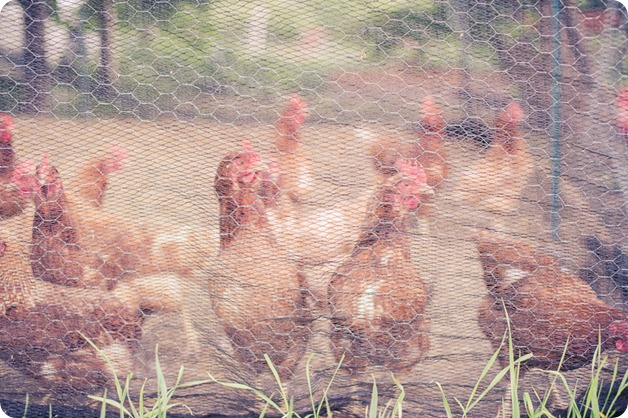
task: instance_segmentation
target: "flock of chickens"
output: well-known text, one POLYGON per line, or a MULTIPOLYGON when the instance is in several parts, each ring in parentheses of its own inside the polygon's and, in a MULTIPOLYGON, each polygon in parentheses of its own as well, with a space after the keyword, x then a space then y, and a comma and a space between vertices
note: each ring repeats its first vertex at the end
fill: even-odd
MULTIPOLYGON (((302 144, 299 128, 306 122, 309 110, 301 97, 292 96, 275 126, 278 133, 272 158, 263 158, 247 140, 220 161, 213 186, 220 205, 220 263, 230 269, 232 280, 207 280, 213 309, 231 343, 234 356, 258 374, 267 368, 263 355, 267 353, 282 377, 289 377, 306 351, 316 314, 328 317, 332 325, 329 337, 334 356, 353 374, 375 364, 394 371, 408 370, 419 362, 430 348, 429 292, 410 254, 411 217, 427 218, 450 169, 444 144, 448 126, 433 98, 425 98, 415 142, 403 142, 395 138, 380 138, 370 149, 376 175, 370 200, 363 203, 363 215, 343 208, 329 208, 316 213, 335 234, 321 234, 319 224, 310 221, 309 207, 303 203, 315 193, 311 160, 302 144), (313 256, 304 242, 311 240, 343 258, 321 295, 309 284, 302 265, 313 256), (272 249, 272 261, 261 250, 272 249)), ((0 121, 0 219, 7 219, 34 205, 32 240, 28 256, 8 239, 0 241, 0 358, 19 371, 54 384, 57 390, 82 391, 106 387, 111 372, 85 339, 95 342, 122 371, 131 361, 142 336, 142 323, 147 313, 178 310, 178 279, 191 271, 174 246, 159 245, 151 230, 102 212, 109 176, 122 168, 128 156, 122 147, 114 147, 79 171, 76 190, 64 190, 62 176, 45 155, 35 169, 33 162, 17 163, 12 145, 11 118, 4 115, 0 121)), ((562 367, 569 370, 590 362, 600 334, 603 347, 628 352, 628 318, 623 311, 605 305, 584 281, 564 270, 556 259, 523 242, 511 242, 487 233, 478 233, 475 238, 488 292, 478 318, 480 327, 497 349, 507 328, 506 312, 510 318, 513 342, 517 352, 535 354, 527 366, 556 368, 568 343, 562 367)), ((463 186, 469 200, 500 206, 500 191, 522 189, 532 164, 524 141, 517 130, 524 115, 517 102, 504 107, 485 145, 483 167, 476 167, 463 186)), ((501 361, 509 361, 505 351, 501 361)))

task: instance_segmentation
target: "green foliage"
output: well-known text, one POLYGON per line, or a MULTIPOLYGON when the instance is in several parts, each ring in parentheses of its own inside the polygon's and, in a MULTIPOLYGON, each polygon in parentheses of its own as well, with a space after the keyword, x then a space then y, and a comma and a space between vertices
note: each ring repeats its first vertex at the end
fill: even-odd
POLYGON ((312 411, 303 416, 294 411, 294 398, 288 396, 278 373, 274 365, 268 356, 264 355, 266 361, 277 385, 281 400, 278 402, 273 399, 273 395, 267 395, 260 391, 245 384, 218 381, 210 373, 210 379, 214 382, 228 388, 250 392, 266 403, 260 414, 260 418, 265 416, 269 408, 281 414, 283 418, 332 418, 332 412, 329 404, 328 393, 344 359, 344 355, 341 359, 329 381, 322 395, 322 398, 316 403, 311 384, 311 376, 310 366, 313 355, 310 355, 306 363, 306 376, 312 408, 312 411), (325 413, 321 416, 321 411, 324 405, 325 413))
MULTIPOLYGON (((529 354, 514 360, 514 353, 512 347, 512 342, 509 336, 509 352, 510 362, 508 366, 499 371, 483 391, 476 396, 484 380, 497 361, 509 333, 507 333, 502 340, 501 344, 488 361, 475 384, 465 405, 455 397, 454 399, 461 411, 463 418, 467 416, 486 396, 490 392, 503 380, 506 375, 510 374, 512 385, 512 390, 516 391, 517 387, 518 377, 521 363, 529 359, 533 356, 529 354)), ((448 418, 453 418, 454 415, 449 401, 446 396, 443 388, 440 383, 436 383, 441 392, 444 408, 448 418)), ((513 406, 513 417, 515 416, 513 406)), ((517 399, 516 395, 513 399, 517 399)))
MULTIPOLYGON (((608 358, 601 358, 601 343, 599 343, 594 356, 583 402, 579 403, 577 396, 580 391, 580 381, 571 387, 563 374, 559 370, 546 372, 554 378, 543 397, 534 390, 532 394, 525 392, 519 397, 521 365, 532 357, 531 353, 516 359, 509 325, 500 345, 487 362, 465 403, 454 397, 456 413, 441 384, 436 383, 441 393, 445 417, 450 418, 456 416, 467 417, 505 377, 509 377, 511 399, 515 400, 511 406, 511 418, 556 418, 546 407, 557 380, 561 381, 569 397, 569 406, 567 418, 594 418, 612 416, 617 410, 617 401, 622 392, 628 390, 628 371, 624 372, 619 382, 619 361, 614 364, 610 387, 618 389, 602 397, 602 372, 607 369, 608 358), (487 385, 485 383, 490 372, 496 365, 506 343, 509 364, 497 372, 487 385)), ((156 346, 155 361, 157 377, 157 387, 156 396, 148 397, 145 390, 146 380, 142 385, 136 401, 130 394, 130 383, 133 377, 130 373, 122 383, 114 374, 114 382, 117 400, 109 399, 105 390, 103 396, 90 396, 90 398, 101 402, 101 418, 105 417, 108 406, 118 411, 121 418, 166 418, 168 411, 178 406, 189 410, 184 404, 172 403, 175 391, 179 389, 213 383, 232 389, 251 393, 265 403, 258 417, 263 418, 268 413, 278 413, 285 418, 333 418, 332 407, 329 402, 329 393, 345 356, 340 360, 318 400, 313 393, 311 363, 313 354, 307 358, 305 372, 311 406, 311 410, 302 415, 294 410, 294 397, 289 396, 273 363, 266 354, 265 359, 277 385, 278 400, 274 394, 268 395, 246 384, 220 381, 210 374, 209 380, 181 383, 184 370, 182 366, 173 386, 169 388, 160 364, 158 350, 156 346)), ((377 383, 374 378, 369 405, 365 408, 365 418, 402 418, 405 392, 402 384, 393 375, 392 379, 398 390, 398 396, 380 405, 377 383)), ((103 352, 86 338, 88 342, 99 354, 113 371, 113 365, 103 352)), ((567 349, 567 344, 557 369, 561 368, 567 349)), ((23 417, 25 418, 28 410, 28 395, 23 417)))
POLYGON ((595 10, 606 9, 607 5, 606 1, 602 0, 581 0, 577 2, 580 9, 585 10, 595 10))
POLYGON ((436 4, 430 8, 420 11, 405 7, 394 10, 384 10, 373 13, 366 27, 366 34, 375 48, 375 52, 386 53, 399 46, 404 39, 408 39, 424 44, 431 40, 443 41, 452 31, 447 23, 448 13, 444 4, 436 4))
POLYGON ((366 408, 366 418, 402 418, 402 407, 405 396, 405 392, 403 387, 399 381, 392 376, 393 381, 399 390, 399 394, 396 400, 390 400, 385 404, 383 410, 379 406, 379 397, 375 378, 373 378, 373 386, 370 405, 366 408))
MULTIPOLYGON (((521 364, 533 357, 531 353, 515 359, 508 313, 506 311, 508 327, 500 345, 490 358, 471 392, 468 401, 464 405, 458 399, 454 398, 461 411, 463 418, 467 416, 490 391, 508 375, 510 383, 511 418, 519 418, 523 417, 534 418, 556 418, 547 407, 548 402, 557 380, 561 381, 569 397, 569 406, 567 418, 596 418, 612 416, 617 400, 622 392, 628 389, 628 369, 624 374, 621 381, 616 386, 619 364, 617 360, 611 380, 611 387, 615 384, 617 389, 615 397, 600 398, 600 390, 603 384, 601 374, 607 364, 607 358, 600 360, 601 352, 601 338, 598 344, 591 367, 592 371, 590 379, 586 384, 586 392, 584 404, 579 405, 577 399, 579 391, 578 384, 571 388, 564 375, 560 372, 567 350, 569 342, 565 346, 556 371, 547 371, 554 378, 543 396, 534 390, 534 397, 528 392, 524 392, 520 401, 519 397, 521 364), (490 370, 496 363, 507 339, 509 364, 498 372, 486 388, 476 397, 477 391, 490 370), (520 410, 523 404, 524 411, 520 410)), ((443 405, 447 418, 454 418, 454 413, 441 385, 437 383, 442 395, 443 405)), ((502 403, 502 412, 505 418, 506 404, 502 403)))
POLYGON ((0 77, 0 112, 14 112, 18 106, 18 102, 23 95, 24 85, 16 83, 14 80, 8 77, 0 77))
POLYGON ((176 390, 186 388, 203 385, 211 382, 209 381, 196 381, 185 383, 181 383, 184 370, 183 365, 179 370, 177 377, 173 386, 169 388, 159 360, 158 346, 155 349, 155 362, 157 377, 157 390, 155 399, 152 399, 152 405, 148 406, 147 402, 148 398, 146 394, 146 380, 142 385, 136 402, 132 397, 130 390, 130 384, 133 377, 132 373, 128 374, 123 383, 115 374, 113 364, 109 358, 90 340, 81 334, 82 336, 97 352, 110 368, 113 374, 117 400, 107 398, 107 389, 104 390, 103 396, 90 396, 88 398, 101 402, 101 407, 100 418, 106 417, 107 406, 111 406, 120 413, 120 418, 130 417, 135 418, 166 418, 168 411, 176 407, 182 407, 193 413, 186 405, 179 403, 172 403, 172 399, 176 390))
POLYGON ((584 393, 583 401, 579 402, 577 396, 579 392, 579 381, 571 388, 566 379, 560 372, 552 371, 548 372, 556 378, 560 380, 569 397, 570 402, 567 414, 567 418, 593 418, 617 416, 618 413, 625 412, 618 409, 617 401, 621 394, 628 389, 628 370, 626 370, 619 381, 619 359, 615 362, 609 388, 605 396, 602 395, 602 388, 604 385, 601 374, 606 368, 608 361, 608 357, 601 357, 601 344, 598 344, 593 360, 589 380, 586 384, 586 390, 584 393))
MULTIPOLYGON (((205 8, 212 4, 208 1, 184 0, 126 0, 115 2, 117 15, 121 24, 138 28, 144 28, 156 25, 166 26, 171 20, 175 19, 179 13, 189 7, 198 8, 205 8)), ((89 1, 100 2, 103 0, 90 0, 89 1)))

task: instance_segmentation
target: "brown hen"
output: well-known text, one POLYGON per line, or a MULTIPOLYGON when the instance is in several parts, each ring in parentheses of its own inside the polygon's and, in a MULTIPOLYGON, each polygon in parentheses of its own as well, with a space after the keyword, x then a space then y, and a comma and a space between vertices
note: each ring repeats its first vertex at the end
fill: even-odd
POLYGON ((427 96, 422 103, 421 120, 417 130, 417 141, 404 143, 395 138, 382 138, 371 147, 371 152, 377 172, 384 178, 390 177, 397 173, 395 163, 400 157, 416 161, 424 170, 429 188, 424 188, 424 192, 421 198, 421 205, 417 211, 418 215, 427 216, 430 212, 429 208, 433 205, 434 191, 441 187, 448 174, 448 156, 443 139, 444 135, 445 123, 440 108, 435 102, 433 97, 427 96))
MULTIPOLYGON (((272 184, 272 188, 264 187, 265 190, 274 190, 274 200, 268 201, 266 217, 280 244, 303 262, 316 264, 324 263, 349 252, 359 233, 359 223, 366 206, 368 194, 354 199, 326 204, 317 199, 316 190, 323 185, 318 183, 312 161, 303 145, 299 130, 306 120, 309 111, 305 102, 299 95, 293 95, 276 123, 278 135, 275 142, 274 161, 271 165, 268 180, 264 184, 272 184)), ((324 285, 321 289, 323 298, 326 291, 324 285)))
POLYGON ((394 164, 399 174, 390 177, 374 196, 374 206, 367 216, 362 233, 350 256, 333 275, 328 291, 333 328, 331 334, 332 350, 338 361, 345 354, 344 365, 354 372, 372 365, 384 366, 394 371, 410 368, 422 358, 429 347, 429 320, 425 313, 428 297, 426 288, 410 258, 408 232, 406 223, 408 215, 420 206, 422 193, 426 187, 426 173, 414 160, 400 159, 394 164))
POLYGON ((502 111, 495 124, 492 143, 477 161, 464 168, 464 172, 460 179, 459 185, 462 201, 468 205, 497 214, 512 215, 519 204, 523 188, 527 183, 534 167, 532 157, 528 151, 528 145, 519 132, 519 126, 523 117, 523 112, 519 104, 513 102, 502 111))
POLYGON ((108 382, 112 371, 88 343, 85 337, 95 343, 113 362, 115 372, 125 374, 131 370, 133 355, 142 334, 141 326, 143 319, 140 303, 141 297, 135 288, 122 286, 112 292, 55 285, 32 277, 24 250, 3 240, 0 244, 0 357, 11 366, 48 384, 57 392, 101 390, 108 382))
POLYGON ((15 152, 13 148, 13 135, 11 130, 13 123, 11 116, 4 114, 0 114, 0 220, 6 219, 21 214, 31 198, 30 195, 33 187, 32 178, 29 172, 31 163, 27 161, 16 166, 15 152))
POLYGON ((244 365, 248 365, 257 374, 267 369, 264 354, 268 355, 282 377, 291 376, 294 367, 303 354, 311 333, 309 326, 311 318, 306 308, 303 277, 282 247, 278 245, 268 225, 265 206, 269 204, 264 172, 259 169, 260 158, 248 141, 244 141, 241 151, 229 154, 219 164, 215 180, 215 187, 220 207, 220 246, 219 261, 223 269, 220 277, 211 279, 210 286, 213 308, 231 341, 237 359, 244 365))
MULTIPOLYGON (((543 253, 524 242, 509 242, 483 233, 477 240, 480 257, 489 294, 482 306, 479 317, 480 326, 495 347, 499 347, 507 327, 504 306, 508 313, 515 352, 520 355, 531 353, 535 356, 526 363, 526 367, 537 367, 545 369, 556 369, 560 363, 564 347, 569 343, 561 367, 566 370, 578 368, 590 362, 601 336, 602 349, 615 348, 621 351, 628 351, 628 319, 623 311, 610 307, 600 300, 595 293, 584 281, 565 271, 554 257, 543 253)), ((508 362, 507 348, 503 350, 501 360, 508 362)))

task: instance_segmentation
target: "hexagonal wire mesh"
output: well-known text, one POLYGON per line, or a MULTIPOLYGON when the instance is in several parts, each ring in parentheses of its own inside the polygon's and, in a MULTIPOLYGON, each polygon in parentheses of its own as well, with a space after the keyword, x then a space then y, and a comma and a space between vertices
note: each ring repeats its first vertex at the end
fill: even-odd
MULTIPOLYGON (((563 366, 577 373, 591 362, 600 331, 603 346, 626 369, 627 328, 626 187, 626 140, 628 133, 628 90, 620 88, 626 83, 627 15, 620 3, 590 0, 504 1, 282 1, 94 0, 74 1, 22 0, 9 2, 0 13, 0 110, 6 113, 1 122, 0 321, 0 402, 21 401, 28 392, 32 403, 87 404, 86 396, 111 385, 111 370, 85 341, 87 336, 111 358, 119 375, 130 371, 154 384, 154 347, 158 342, 168 377, 185 364, 187 380, 213 375, 271 389, 271 378, 262 355, 269 354, 300 408, 308 407, 304 363, 312 352, 318 393, 344 353, 345 357, 332 397, 342 416, 360 415, 370 391, 371 374, 385 387, 392 371, 407 389, 406 409, 413 416, 444 416, 436 380, 456 397, 465 397, 505 331, 504 306, 509 313, 516 352, 535 354, 527 368, 556 369, 565 343, 571 340, 563 366)), ((261 410, 255 399, 211 386, 181 392, 196 413, 236 414, 261 410)), ((478 416, 495 416, 503 392, 495 391, 478 408, 478 416)), ((543 388, 544 376, 528 372, 524 383, 543 388)))

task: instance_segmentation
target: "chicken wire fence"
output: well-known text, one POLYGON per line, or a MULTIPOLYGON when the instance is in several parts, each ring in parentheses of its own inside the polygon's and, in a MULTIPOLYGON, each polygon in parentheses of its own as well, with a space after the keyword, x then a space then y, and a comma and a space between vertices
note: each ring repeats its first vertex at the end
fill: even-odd
MULTIPOLYGON (((186 380, 206 379, 208 372, 220 380, 245 383, 271 394, 277 390, 263 355, 268 354, 300 412, 310 406, 306 364, 314 371, 312 390, 319 395, 341 362, 329 396, 338 416, 363 416, 374 377, 383 396, 395 396, 391 372, 405 388, 405 411, 410 416, 445 416, 438 381, 450 398, 467 399, 484 366, 503 339, 508 312, 515 353, 535 355, 525 366, 524 388, 547 388, 546 371, 561 366, 569 379, 581 378, 592 362, 599 337, 605 351, 625 372, 628 346, 626 228, 626 139, 628 134, 627 39, 626 9, 619 2, 594 0, 498 1, 286 1, 18 0, 7 3, 0 14, 0 143, 0 284, 0 403, 21 414, 26 393, 32 408, 50 403, 65 416, 87 416, 86 409, 97 405, 86 397, 112 387, 112 368, 120 378, 132 370, 137 394, 145 378, 152 395, 156 390, 155 348, 159 348, 162 370, 170 381, 184 364, 186 380), (112 361, 106 363, 88 340, 112 361)), ((257 416, 264 406, 254 396, 210 384, 178 391, 179 399, 199 415, 257 416)), ((494 416, 502 405, 506 382, 474 409, 478 417, 494 416)), ((557 392, 552 408, 565 408, 565 395, 557 392)), ((504 351, 493 371, 509 361, 504 351)))

